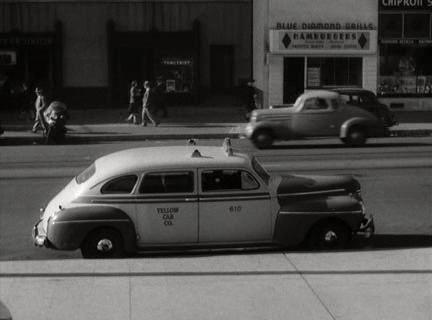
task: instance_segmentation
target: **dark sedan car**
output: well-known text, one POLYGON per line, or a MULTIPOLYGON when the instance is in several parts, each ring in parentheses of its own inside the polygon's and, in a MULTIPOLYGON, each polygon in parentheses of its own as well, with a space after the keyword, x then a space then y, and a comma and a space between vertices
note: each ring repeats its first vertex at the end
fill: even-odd
POLYGON ((347 104, 353 105, 361 108, 368 111, 373 114, 381 120, 382 120, 385 126, 390 127, 398 123, 394 114, 387 105, 381 103, 373 92, 365 89, 355 88, 336 88, 332 90, 340 94, 341 99, 347 104))

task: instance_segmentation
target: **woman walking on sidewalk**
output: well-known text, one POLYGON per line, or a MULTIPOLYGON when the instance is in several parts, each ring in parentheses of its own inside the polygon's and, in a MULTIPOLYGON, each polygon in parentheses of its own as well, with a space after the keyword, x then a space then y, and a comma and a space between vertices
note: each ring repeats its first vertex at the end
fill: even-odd
POLYGON ((126 120, 127 122, 131 122, 131 121, 135 124, 139 124, 138 120, 139 108, 139 103, 140 89, 139 91, 137 80, 136 82, 135 80, 131 82, 131 86, 129 92, 129 105, 128 112, 129 114, 127 119, 126 120))

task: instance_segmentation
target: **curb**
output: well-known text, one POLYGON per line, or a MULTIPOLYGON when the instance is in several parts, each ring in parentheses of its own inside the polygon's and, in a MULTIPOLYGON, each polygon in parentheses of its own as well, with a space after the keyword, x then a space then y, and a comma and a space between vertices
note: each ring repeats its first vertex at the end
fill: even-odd
MULTIPOLYGON (((177 134, 132 134, 134 135, 126 134, 101 135, 85 136, 81 136, 78 134, 70 134, 65 138, 67 139, 66 144, 78 144, 102 142, 127 141, 163 140, 185 140, 193 138, 196 139, 223 139, 227 137, 233 139, 244 138, 244 134, 240 133, 216 133, 208 134, 204 133, 192 134, 185 134, 181 133, 177 134)), ((11 137, 5 136, 0 136, 0 145, 34 144, 44 144, 44 137, 38 135, 36 136, 15 136, 11 137)), ((425 137, 432 136, 432 129, 414 129, 412 130, 391 130, 389 137, 425 137)))

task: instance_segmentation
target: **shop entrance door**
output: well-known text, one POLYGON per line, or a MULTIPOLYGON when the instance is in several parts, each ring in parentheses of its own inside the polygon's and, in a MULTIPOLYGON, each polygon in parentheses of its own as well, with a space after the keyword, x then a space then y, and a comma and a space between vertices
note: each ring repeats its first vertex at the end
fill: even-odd
POLYGON ((221 92, 222 91, 227 91, 233 88, 234 51, 233 45, 210 45, 210 67, 211 85, 213 90, 221 92))
POLYGON ((303 57, 297 57, 295 58, 284 58, 284 73, 283 96, 283 103, 294 103, 297 97, 304 92, 304 71, 305 63, 303 57))
POLYGON ((115 88, 116 96, 120 103, 123 102, 128 103, 130 84, 132 80, 138 81, 141 87, 145 80, 153 80, 153 73, 151 57, 152 57, 151 52, 147 50, 136 48, 124 47, 126 48, 119 48, 116 61, 116 76, 117 76, 115 88))

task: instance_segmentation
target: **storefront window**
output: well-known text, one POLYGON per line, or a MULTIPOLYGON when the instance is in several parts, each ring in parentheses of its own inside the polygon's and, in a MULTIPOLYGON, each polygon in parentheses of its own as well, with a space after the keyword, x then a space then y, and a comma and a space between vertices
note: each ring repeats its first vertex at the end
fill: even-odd
POLYGON ((381 45, 380 54, 380 70, 378 94, 383 95, 413 95, 411 94, 431 95, 432 79, 432 62, 430 58, 432 55, 432 46, 419 47, 396 45, 381 45))
POLYGON ((362 83, 362 58, 327 58, 321 57, 323 58, 307 58, 307 88, 320 88, 342 86, 356 86, 361 87, 362 83))
POLYGON ((165 91, 168 93, 172 92, 177 93, 186 92, 184 93, 190 92, 193 88, 193 62, 192 58, 176 57, 165 57, 161 59, 156 71, 157 78, 165 82, 165 91))

